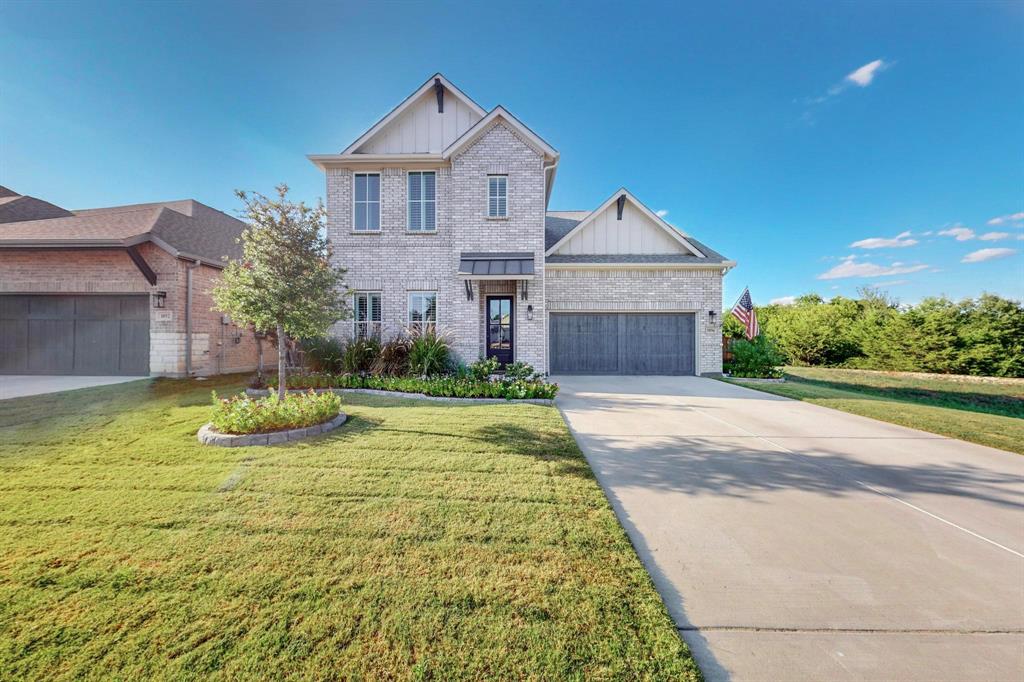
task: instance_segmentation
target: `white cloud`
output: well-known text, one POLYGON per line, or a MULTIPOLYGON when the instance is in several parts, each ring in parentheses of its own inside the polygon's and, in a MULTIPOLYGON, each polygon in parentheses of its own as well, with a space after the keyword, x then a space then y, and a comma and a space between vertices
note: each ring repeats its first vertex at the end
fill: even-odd
POLYGON ((1024 223, 1024 211, 1016 213, 1000 216, 990 219, 987 223, 988 225, 995 226, 1002 225, 1008 223, 1024 223))
POLYGON ((918 240, 910 238, 911 232, 905 231, 893 238, 888 238, 874 237, 860 240, 850 244, 850 248, 876 249, 877 248, 902 248, 912 246, 918 243, 918 240))
POLYGON ((894 262, 888 266, 867 262, 857 262, 854 256, 849 256, 840 263, 829 270, 817 276, 818 280, 826 280, 859 277, 880 277, 914 273, 929 268, 926 264, 910 265, 900 262, 894 262))
POLYGON ((975 263, 1007 257, 1016 253, 1016 249, 1006 248, 987 248, 975 251, 968 254, 961 259, 961 263, 975 263))
POLYGON ((939 235, 956 237, 954 238, 958 241, 966 241, 975 238, 975 233, 972 229, 958 225, 954 226, 954 227, 944 230, 938 232, 939 235))
POLYGON ((905 285, 910 283, 910 280, 902 279, 898 279, 896 280, 892 280, 875 283, 869 286, 872 288, 881 288, 897 286, 905 285))
POLYGON ((889 66, 883 60, 877 59, 860 67, 846 76, 845 80, 856 84, 861 87, 866 87, 871 84, 877 74, 889 66))
POLYGON ((770 301, 770 305, 791 305, 795 303, 796 297, 794 296, 785 296, 781 297, 775 298, 770 301))
POLYGON ((996 241, 1006 239, 1010 237, 1010 233, 1004 232, 994 232, 985 233, 979 236, 979 239, 983 241, 996 241))
POLYGON ((665 209, 660 209, 656 211, 655 212, 656 215, 661 218, 665 218, 669 213, 669 211, 665 209))

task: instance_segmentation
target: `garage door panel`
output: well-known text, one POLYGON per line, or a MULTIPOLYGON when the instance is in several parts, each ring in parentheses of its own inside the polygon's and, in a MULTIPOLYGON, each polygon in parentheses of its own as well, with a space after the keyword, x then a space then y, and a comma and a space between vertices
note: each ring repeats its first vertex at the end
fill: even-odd
POLYGON ((149 368, 149 320, 121 320, 120 325, 120 365, 118 373, 130 375, 135 374, 148 374, 149 368))
MULTIPOLYGON (((29 319, 27 323, 28 329, 27 349, 28 353, 27 369, 29 373, 69 373, 73 372, 74 346, 74 321, 57 319, 29 319)), ((33 313, 37 309, 33 304, 33 313)))
POLYGON ((0 374, 145 375, 149 373, 149 297, 142 295, 0 295, 0 374))
POLYGON ((566 374, 632 374, 665 375, 695 374, 694 336, 695 322, 693 313, 553 313, 549 320, 549 344, 551 356, 551 372, 566 374))
POLYGON ((120 345, 118 321, 96 320, 86 320, 80 319, 75 321, 74 354, 74 373, 81 375, 104 375, 117 374, 119 369, 119 355, 120 345))

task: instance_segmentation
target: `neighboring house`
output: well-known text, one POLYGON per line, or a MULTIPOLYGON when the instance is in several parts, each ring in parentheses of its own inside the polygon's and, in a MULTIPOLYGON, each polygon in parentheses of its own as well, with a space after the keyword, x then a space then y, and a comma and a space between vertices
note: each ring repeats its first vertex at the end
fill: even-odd
POLYGON ((242 222, 198 202, 189 200, 71 211, 0 187, 0 374, 147 375, 188 376, 252 370, 256 366, 258 342, 251 331, 233 324, 215 311, 209 291, 225 265, 223 257, 238 258, 242 251, 236 241, 245 226, 242 222))
POLYGON ((490 355, 503 362, 524 361, 553 374, 701 374, 721 372, 722 277, 735 263, 660 218, 623 188, 592 211, 547 211, 560 153, 500 105, 487 112, 438 73, 343 151, 308 157, 326 173, 328 226, 337 265, 348 268, 347 283, 354 291, 354 320, 335 326, 337 336, 396 334, 411 326, 432 326, 450 335, 454 350, 465 363, 490 355))

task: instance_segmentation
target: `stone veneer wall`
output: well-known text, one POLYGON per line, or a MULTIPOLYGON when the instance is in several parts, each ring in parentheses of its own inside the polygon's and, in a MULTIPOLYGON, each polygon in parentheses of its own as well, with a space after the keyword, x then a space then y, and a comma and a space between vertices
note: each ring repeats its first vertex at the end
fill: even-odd
MULTIPOLYGON (((438 292, 438 326, 452 336, 453 348, 463 362, 472 362, 483 352, 481 285, 473 284, 473 301, 467 301, 463 281, 456 276, 461 251, 533 251, 536 277, 529 284, 529 301, 516 300, 515 341, 516 357, 542 369, 547 361, 544 332, 544 176, 542 156, 499 121, 446 167, 437 168, 437 232, 429 234, 410 233, 406 229, 406 168, 366 169, 381 174, 381 233, 353 233, 352 228, 353 170, 334 168, 327 170, 328 235, 334 247, 334 263, 348 269, 346 284, 354 290, 382 292, 382 326, 386 336, 402 331, 407 324, 409 292, 418 290, 438 292), (495 220, 486 218, 487 174, 508 174, 509 217, 495 220), (534 306, 534 320, 526 320, 526 305, 534 306)), ((352 335, 351 321, 338 323, 331 332, 346 339, 352 335)), ((482 283, 484 290, 498 283, 482 283)), ((520 287, 506 281, 504 287, 520 287)))
POLYGON ((547 308, 549 312, 595 311, 668 311, 695 312, 698 342, 697 374, 703 374, 722 372, 721 331, 722 289, 722 276, 719 270, 709 269, 576 269, 551 268, 548 272, 546 282, 547 308), (714 323, 710 321, 709 310, 715 311, 714 323))
MULTIPOLYGON (((73 294, 149 294, 155 291, 166 291, 165 309, 150 308, 150 374, 156 376, 183 376, 185 371, 185 335, 186 263, 149 242, 139 245, 140 252, 157 275, 157 285, 151 287, 123 250, 6 250, 0 258, 0 293, 73 294)), ((193 371, 200 375, 253 370, 256 366, 256 343, 251 331, 231 325, 221 325, 221 314, 210 311, 214 304, 208 291, 219 277, 220 269, 203 265, 193 272, 193 371), (241 333, 240 342, 234 343, 234 335, 241 333)), ((271 361, 275 352, 270 348, 271 361)))

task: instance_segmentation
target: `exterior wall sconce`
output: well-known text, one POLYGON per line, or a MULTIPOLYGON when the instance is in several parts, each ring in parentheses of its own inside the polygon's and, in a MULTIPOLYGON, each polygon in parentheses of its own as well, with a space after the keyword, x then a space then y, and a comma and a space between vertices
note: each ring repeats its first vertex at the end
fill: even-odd
POLYGON ((709 317, 711 321, 715 321, 714 320, 716 316, 716 311, 714 310, 709 310, 708 313, 709 317))
POLYGON ((533 311, 533 307, 531 303, 527 307, 527 319, 529 320, 533 320, 534 315, 533 311))
POLYGON ((159 309, 165 308, 167 295, 165 291, 157 291, 152 294, 153 307, 159 309))

